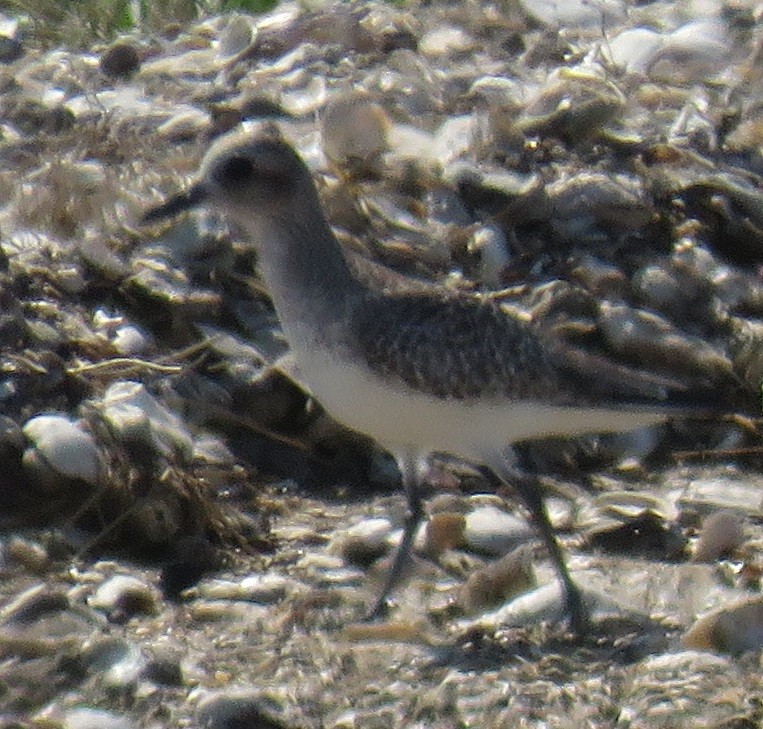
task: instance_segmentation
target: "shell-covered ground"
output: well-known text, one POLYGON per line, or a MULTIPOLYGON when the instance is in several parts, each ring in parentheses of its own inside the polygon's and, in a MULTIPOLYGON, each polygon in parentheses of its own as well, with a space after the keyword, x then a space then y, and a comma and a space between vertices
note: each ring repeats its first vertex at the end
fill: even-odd
POLYGON ((763 6, 750 0, 678 2, 477 0, 455 3, 282 5, 266 16, 226 15, 82 48, 37 48, 21 21, 0 18, 0 622, 0 726, 7 727, 753 727, 763 719, 760 661, 763 636, 760 413, 763 328, 763 6), (553 521, 595 618, 591 634, 578 640, 566 632, 554 574, 513 496, 476 467, 439 454, 430 464, 426 524, 417 538, 415 560, 384 621, 362 621, 381 583, 406 512, 393 462, 377 445, 333 422, 296 376, 250 241, 209 209, 155 227, 141 224, 143 212, 189 184, 205 151, 221 133, 274 121, 309 163, 333 228, 360 269, 391 287, 413 279, 490 296, 555 342, 572 371, 605 399, 618 389, 677 391, 696 414, 631 434, 526 444, 520 448, 523 468, 542 477, 553 521))

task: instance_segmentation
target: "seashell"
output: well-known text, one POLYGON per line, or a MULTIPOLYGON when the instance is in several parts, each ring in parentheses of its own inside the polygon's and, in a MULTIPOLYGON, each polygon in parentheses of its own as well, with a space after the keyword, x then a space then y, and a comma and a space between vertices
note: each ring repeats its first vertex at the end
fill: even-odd
POLYGON ((554 74, 547 85, 540 89, 529 102, 516 121, 517 128, 527 137, 553 137, 573 146, 592 138, 623 111, 624 100, 616 87, 604 81, 598 74, 572 70, 565 73, 554 74))
POLYGON ((169 454, 178 453, 189 459, 193 452, 193 440, 181 420, 156 400, 140 382, 123 381, 114 383, 107 388, 102 400, 102 415, 116 436, 129 442, 137 439, 150 439, 154 447, 169 454))
POLYGON ((582 284, 593 295, 620 298, 628 289, 628 281, 623 272, 616 266, 607 262, 589 255, 585 255, 579 259, 575 267, 570 273, 572 279, 582 284))
POLYGON ((451 117, 445 120, 434 132, 433 146, 430 153, 440 164, 445 165, 467 153, 473 144, 479 129, 479 119, 471 114, 451 117))
POLYGON ((296 590, 298 583, 293 580, 276 575, 258 575, 244 578, 239 582, 217 580, 199 585, 199 593, 202 597, 212 600, 243 600, 263 604, 276 604, 296 590))
POLYGON ((20 592, 0 611, 0 623, 4 625, 11 624, 29 624, 40 620, 48 615, 66 611, 70 606, 70 600, 65 592, 44 584, 38 584, 20 592))
POLYGON ((729 381, 733 371, 731 361, 702 339, 680 332, 666 320, 656 315, 621 304, 611 304, 604 302, 599 309, 598 326, 607 345, 614 354, 637 363, 665 371, 673 371, 683 379, 688 375, 712 381, 729 381))
POLYGON ((583 237, 597 238, 612 233, 617 235, 642 228, 651 220, 652 210, 638 182, 622 175, 604 175, 597 173, 583 173, 574 176, 560 178, 546 188, 552 210, 551 222, 557 236, 564 242, 583 237))
POLYGON ((546 584, 519 595, 507 604, 473 618, 468 618, 458 621, 457 627, 464 631, 475 630, 493 630, 537 624, 541 622, 560 620, 564 614, 563 593, 557 584, 546 584))
POLYGON ((220 37, 218 52, 222 58, 229 58, 241 54, 250 48, 256 37, 256 33, 254 28, 250 19, 243 15, 236 14, 229 19, 220 37))
POLYGON ((526 545, 518 548, 471 574, 467 580, 458 590, 458 603, 467 615, 474 615, 480 612, 493 609, 517 595, 536 587, 536 580, 533 568, 531 552, 526 545))
POLYGON ((499 222, 512 226, 525 225, 547 220, 553 211, 541 176, 510 173, 496 168, 482 167, 477 168, 467 163, 458 162, 446 168, 444 177, 447 181, 456 186, 462 198, 466 204, 494 217, 499 222))
POLYGON ((698 19, 685 24, 665 36, 661 45, 654 52, 647 64, 649 76, 654 80, 680 85, 687 85, 715 77, 725 69, 731 57, 733 46, 724 23, 718 20, 708 19, 698 19))
POLYGON ((425 55, 432 56, 452 56, 474 52, 477 46, 475 41, 463 28, 453 27, 439 27, 426 33, 419 39, 418 50, 425 55))
POLYGON ((331 163, 340 168, 348 166, 372 171, 378 166, 381 155, 389 149, 387 137, 389 122, 383 109, 367 95, 356 92, 332 96, 321 113, 321 131, 323 150, 326 157, 331 163))
POLYGON ((646 265, 633 276, 633 288, 641 297, 645 306, 669 316, 674 320, 695 326, 701 323, 714 323, 715 317, 713 309, 713 287, 708 277, 680 260, 675 260, 667 264, 662 262, 646 265))
POLYGON ((500 229, 495 226, 486 226, 475 229, 467 245, 467 252, 472 253, 479 253, 480 259, 480 272, 479 281, 489 287, 497 289, 501 282, 503 271, 510 259, 508 248, 508 243, 505 236, 500 229))
POLYGON ((52 481, 46 477, 44 482, 50 486, 57 482, 55 474, 66 479, 77 479, 96 486, 101 481, 103 474, 103 465, 99 449, 92 435, 83 430, 80 424, 63 415, 43 415, 30 419, 22 429, 32 446, 24 453, 25 466, 40 475, 46 472, 52 481))
POLYGON ((663 46, 664 36, 657 31, 642 27, 628 28, 618 33, 607 43, 602 45, 602 50, 613 64, 632 74, 646 74, 651 66, 656 55, 663 46))
POLYGON ((699 536, 692 555, 692 562, 713 562, 737 549, 743 543, 745 531, 745 522, 738 512, 730 510, 721 510, 706 517, 703 521, 699 531, 699 536))
POLYGON ((760 489, 762 484, 759 479, 736 476, 732 475, 700 478, 695 478, 690 481, 678 500, 677 505, 683 510, 695 512, 704 515, 715 513, 722 510, 732 509, 744 517, 758 520, 762 515, 760 489))
POLYGON ((465 546, 478 553, 494 555, 502 555, 511 551, 519 545, 533 538, 533 532, 525 521, 493 506, 483 506, 474 509, 471 513, 467 514, 464 535, 465 546))
POLYGON ((674 729, 682 711, 688 711, 695 717, 702 717, 701 722, 707 727, 732 725, 740 721, 740 708, 744 703, 744 690, 740 685, 742 677, 736 663, 723 657, 691 650, 680 650, 646 657, 632 666, 628 670, 618 721, 623 727, 649 727, 653 729, 674 729))
POLYGON ((682 643, 688 649, 712 651, 737 655, 750 651, 759 651, 763 645, 763 599, 756 597, 719 609, 701 617, 695 623, 682 637, 682 643))
POLYGON ((80 707, 67 710, 63 715, 60 725, 66 729, 137 729, 137 724, 128 718, 111 711, 89 707, 80 707))
POLYGON ((582 28, 604 29, 622 21, 625 16, 625 4, 616 0, 608 0, 597 4, 595 8, 583 0, 572 0, 562 3, 558 3, 551 0, 521 0, 520 7, 534 22, 539 24, 543 27, 582 28))
POLYGON ((685 184, 675 185, 689 212, 707 223, 713 232, 711 239, 714 250, 733 262, 741 265, 757 263, 763 258, 763 197, 758 189, 736 175, 727 173, 714 175, 699 175, 685 184))
POLYGON ((365 520, 342 532, 336 534, 332 540, 329 550, 340 555, 348 562, 355 565, 366 566, 388 552, 390 547, 390 536, 392 532, 392 525, 388 519, 380 518, 374 518, 365 520))
POLYGON ((284 110, 289 114, 298 117, 318 112, 325 105, 328 92, 325 80, 319 77, 301 79, 304 83, 285 89, 281 96, 280 102, 284 110))
POLYGON ((140 579, 131 575, 114 575, 103 582, 89 599, 88 602, 91 607, 113 614, 118 611, 126 618, 136 614, 147 615, 156 615, 160 613, 159 595, 157 590, 140 579))
POLYGON ((426 523, 424 534, 424 545, 421 551, 435 559, 444 552, 459 546, 463 543, 466 523, 466 518, 462 513, 442 512, 434 513, 426 523))
POLYGON ((611 491, 611 492, 599 495, 595 500, 595 506, 606 516, 625 521, 642 517, 645 513, 650 512, 659 518, 671 521, 677 518, 676 509, 664 500, 650 494, 627 491, 611 491))
POLYGON ((175 143, 196 139, 211 128, 211 121, 209 113, 194 109, 186 109, 159 124, 156 128, 156 134, 170 142, 175 143))
POLYGON ((763 323, 756 319, 743 319, 734 317, 730 321, 731 334, 730 347, 730 354, 736 370, 752 392, 758 388, 763 380, 763 323))

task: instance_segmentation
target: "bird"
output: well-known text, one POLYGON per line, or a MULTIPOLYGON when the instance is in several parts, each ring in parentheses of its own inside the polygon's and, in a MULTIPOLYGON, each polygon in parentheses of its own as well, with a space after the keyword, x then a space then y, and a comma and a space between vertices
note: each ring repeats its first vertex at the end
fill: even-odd
POLYGON ((394 456, 400 471, 408 508, 401 543, 370 616, 384 615, 388 598, 396 586, 410 555, 416 530, 423 517, 422 482, 427 459, 431 453, 446 453, 486 468, 520 495, 552 560, 563 590, 566 612, 571 630, 582 637, 591 627, 589 608, 572 576, 548 515, 538 479, 518 470, 512 446, 535 438, 625 431, 661 422, 671 414, 671 391, 681 387, 657 378, 622 378, 620 396, 608 397, 601 393, 600 379, 607 376, 606 366, 585 375, 564 357, 564 348, 542 336, 529 320, 508 312, 489 297, 466 291, 455 292, 436 285, 408 289, 377 287, 351 265, 324 212, 313 176, 302 157, 273 124, 254 130, 237 130, 216 140, 203 157, 196 180, 187 188, 144 214, 143 223, 150 224, 203 205, 221 213, 240 228, 257 250, 259 267, 302 377, 325 410, 344 426, 371 437, 394 456))

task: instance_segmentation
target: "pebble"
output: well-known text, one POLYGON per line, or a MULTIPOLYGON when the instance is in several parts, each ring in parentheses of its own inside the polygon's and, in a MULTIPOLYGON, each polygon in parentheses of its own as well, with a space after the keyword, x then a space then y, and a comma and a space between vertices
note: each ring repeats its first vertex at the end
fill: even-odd
POLYGON ((117 78, 128 78, 140 69, 141 57, 138 48, 132 43, 125 41, 118 41, 107 48, 101 56, 99 64, 101 71, 107 76, 117 78))
POLYGON ((463 545, 466 520, 464 514, 441 511, 433 514, 426 523, 423 532, 423 542, 421 546, 414 544, 415 548, 435 559, 444 552, 463 545))
POLYGON ((86 642, 81 646, 81 656, 90 670, 99 674, 101 680, 109 687, 123 689, 131 686, 135 686, 146 668, 146 659, 137 645, 120 637, 112 637, 106 636, 86 642))
POLYGON ((665 560, 682 560, 685 556, 688 540, 681 530, 674 524, 666 521, 658 514, 648 509, 629 519, 621 510, 615 523, 600 522, 591 528, 586 538, 587 543, 595 549, 601 549, 611 553, 665 560))
POLYGON ((327 103, 321 112, 321 137, 324 154, 331 163, 341 168, 346 166, 366 168, 372 170, 379 162, 381 155, 388 150, 388 135, 389 122, 383 108, 368 96, 358 92, 334 95, 327 103))
POLYGON ((4 36, 0 36, 0 63, 10 64, 18 60, 23 55, 25 50, 21 41, 15 38, 11 38, 3 35, 4 36))
POLYGON ((250 48, 256 35, 252 24, 249 18, 243 15, 236 14, 231 17, 221 35, 219 47, 219 54, 223 57, 232 57, 241 53, 250 48))
POLYGON ((749 651, 760 651, 763 646, 763 599, 755 597, 722 608, 700 617, 682 637, 682 644, 689 649, 710 651, 724 653, 736 656, 749 651))
POLYGON ((390 541, 393 531, 392 523, 385 518, 366 519, 342 532, 335 534, 329 547, 329 551, 341 555, 349 564, 363 566, 371 563, 388 552, 390 548, 390 541))
POLYGON ((153 650, 153 655, 147 660, 143 674, 146 679, 162 686, 179 687, 185 684, 185 676, 179 651, 172 649, 158 647, 153 650))
POLYGON ((535 538, 534 532, 524 519, 519 518, 493 506, 485 506, 474 509, 471 513, 467 514, 464 532, 464 542, 468 548, 478 553, 497 556, 506 554, 519 545, 535 538))
POLYGON ((288 578, 276 575, 257 575, 244 578, 240 582, 213 580, 200 585, 199 590, 200 596, 209 599, 245 600, 263 604, 275 604, 281 601, 298 587, 298 583, 288 578))
POLYGON ((50 559, 46 549, 41 544, 18 537, 12 537, 5 546, 5 557, 9 562, 18 564, 31 573, 44 573, 50 566, 50 559))
POLYGON ((103 582, 88 601, 89 605, 94 608, 105 612, 113 619, 126 620, 136 615, 158 615, 161 609, 159 594, 156 588, 137 577, 130 575, 114 575, 103 582))
POLYGON ((692 556, 692 561, 699 562, 713 562, 724 556, 728 556, 743 543, 745 535, 745 522, 738 512, 727 510, 722 510, 707 516, 702 522, 692 556))
POLYGON ((466 614, 472 615, 492 609, 518 595, 537 586, 532 564, 532 555, 527 547, 523 546, 478 570, 472 573, 467 580, 458 590, 458 602, 466 614))
POLYGON ((81 480, 94 485, 98 483, 102 476, 102 467, 100 451, 92 435, 82 429, 80 424, 63 415, 43 415, 30 419, 22 429, 32 446, 24 453, 24 464, 42 477, 49 486, 60 483, 60 477, 81 480))
POLYGON ((419 48, 420 52, 426 55, 434 56, 463 53, 469 52, 475 48, 475 40, 463 30, 459 28, 447 27, 441 27, 426 34, 419 40, 419 48))
POLYGON ((193 439, 180 418, 165 407, 149 393, 143 384, 131 381, 124 381, 111 384, 102 397, 103 416, 115 433, 127 442, 146 438, 156 449, 169 454, 179 452, 190 458, 193 452, 193 439))
POLYGON ((221 692, 204 697, 199 702, 196 713, 197 725, 202 729, 234 729, 238 727, 256 727, 260 729, 289 729, 293 726, 284 719, 284 710, 278 701, 260 692, 254 691, 248 692, 240 691, 221 692))
POLYGON ((126 356, 137 356, 146 352, 151 347, 151 339, 137 326, 128 324, 121 326, 115 331, 112 343, 119 354, 126 356))
POLYGON ((87 707, 80 707, 66 712, 63 717, 62 729, 137 729, 138 725, 128 718, 106 710, 87 707))

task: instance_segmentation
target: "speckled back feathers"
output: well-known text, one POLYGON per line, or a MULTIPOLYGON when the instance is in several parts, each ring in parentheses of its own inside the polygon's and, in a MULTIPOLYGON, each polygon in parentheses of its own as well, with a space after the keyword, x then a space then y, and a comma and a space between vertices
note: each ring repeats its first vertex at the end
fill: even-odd
POLYGON ((558 389, 557 376, 543 348, 528 325, 507 315, 494 302, 476 297, 415 292, 383 296, 371 295, 355 311, 350 324, 351 344, 357 354, 379 375, 401 380, 412 389, 446 399, 553 399, 558 389))

